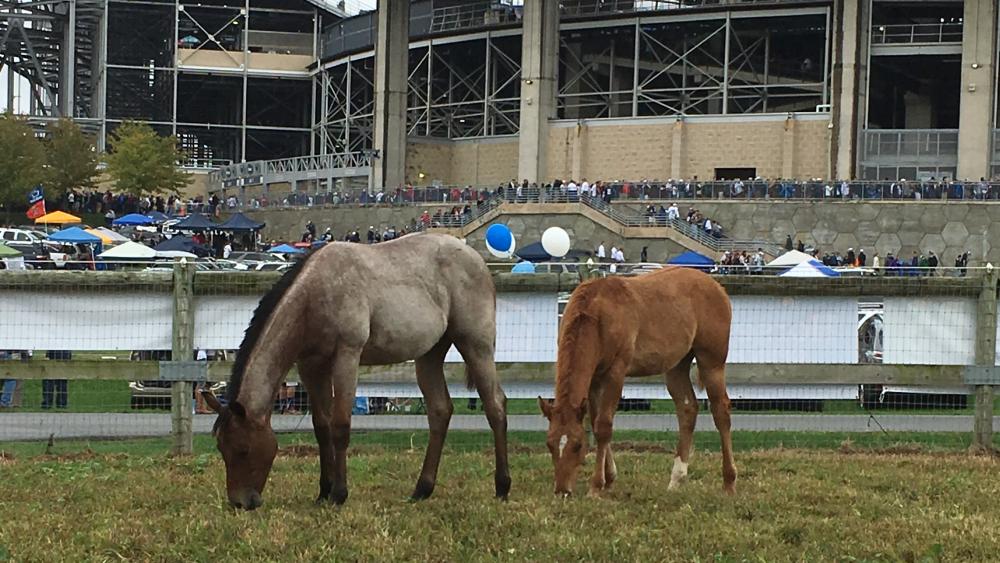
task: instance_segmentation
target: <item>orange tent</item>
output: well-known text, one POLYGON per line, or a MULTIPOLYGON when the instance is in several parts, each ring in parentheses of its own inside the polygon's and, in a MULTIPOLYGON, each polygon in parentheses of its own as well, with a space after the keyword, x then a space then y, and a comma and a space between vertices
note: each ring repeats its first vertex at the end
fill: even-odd
POLYGON ((74 223, 81 223, 83 219, 61 211, 55 211, 34 219, 36 224, 55 224, 60 225, 74 223))

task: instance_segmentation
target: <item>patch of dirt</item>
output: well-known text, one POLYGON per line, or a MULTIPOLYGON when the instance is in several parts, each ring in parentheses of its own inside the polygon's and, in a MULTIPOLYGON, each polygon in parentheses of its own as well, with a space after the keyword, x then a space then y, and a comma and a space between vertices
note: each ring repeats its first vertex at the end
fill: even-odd
POLYGON ((42 454, 35 457, 34 459, 40 461, 57 461, 61 462, 82 461, 87 461, 95 459, 103 456, 100 456, 88 448, 86 450, 61 454, 42 454))
POLYGON ((319 455, 319 451, 318 446, 302 444, 297 444, 280 448, 277 455, 284 457, 315 457, 319 455))

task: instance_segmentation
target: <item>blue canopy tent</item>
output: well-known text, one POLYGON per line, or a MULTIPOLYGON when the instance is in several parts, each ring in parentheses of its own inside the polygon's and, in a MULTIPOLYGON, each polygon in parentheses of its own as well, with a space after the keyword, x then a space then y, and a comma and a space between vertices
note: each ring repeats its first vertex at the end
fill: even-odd
MULTIPOLYGON (((51 241, 69 244, 87 244, 92 246, 92 255, 95 256, 99 254, 103 251, 102 239, 85 231, 79 227, 71 227, 51 234, 47 240, 51 241)), ((96 268, 103 270, 105 265, 97 263, 96 268)), ((66 267, 73 267, 71 265, 66 267)))
POLYGON ((192 253, 199 257, 203 257, 211 255, 209 249, 201 245, 196 244, 190 237, 180 236, 175 236, 162 242, 153 248, 156 252, 162 252, 179 251, 192 253))
POLYGON ((222 231, 231 231, 250 232, 259 230, 266 226, 265 223, 259 223, 253 220, 241 213, 236 213, 223 223, 216 226, 215 229, 222 231))
POLYGON ((49 236, 49 240, 57 242, 72 243, 85 243, 90 244, 97 243, 101 243, 102 239, 85 231, 78 227, 72 227, 54 233, 49 236))
POLYGON ((694 268, 704 270, 709 270, 715 266, 715 262, 713 259, 691 250, 688 250, 667 261, 667 264, 672 265, 694 268))
POLYGON ((148 216, 151 220, 153 224, 160 224, 165 222, 171 219, 167 215, 158 211, 149 211, 148 216))
MULTIPOLYGON (((561 260, 553 257, 545 251, 540 241, 528 245, 515 252, 515 256, 524 260, 531 262, 548 262, 559 261, 561 260)), ((564 258, 570 261, 575 261, 581 257, 587 255, 587 251, 575 250, 570 250, 564 258)))
POLYGON ((268 250, 269 253, 284 254, 301 254, 305 252, 304 250, 297 248, 287 244, 282 244, 272 248, 268 250))
POLYGON ((208 219, 205 215, 198 213, 194 213, 171 227, 174 230, 191 230, 198 231, 218 229, 219 225, 208 219))
POLYGON ((841 277, 840 273, 824 265, 817 260, 813 259, 799 264, 780 274, 783 277, 807 277, 811 278, 822 277, 841 277))
POLYGON ((153 223, 153 219, 148 216, 136 213, 132 213, 114 220, 112 225, 121 226, 129 226, 148 225, 153 223))

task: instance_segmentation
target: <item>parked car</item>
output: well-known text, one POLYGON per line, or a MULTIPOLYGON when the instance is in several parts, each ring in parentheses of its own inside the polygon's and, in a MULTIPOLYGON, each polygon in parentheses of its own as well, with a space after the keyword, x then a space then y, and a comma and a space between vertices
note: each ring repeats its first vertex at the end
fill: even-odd
MULTIPOLYGON (((128 382, 131 394, 130 404, 132 409, 148 408, 163 409, 170 409, 172 382, 155 380, 128 382)), ((171 351, 161 350, 157 351, 132 351, 131 359, 135 361, 169 361, 171 357, 171 351)), ((206 387, 219 397, 224 396, 227 386, 227 382, 209 382, 206 387)), ((209 351, 208 356, 208 361, 225 360, 227 356, 226 351, 209 351)))
POLYGON ((39 269, 49 269, 55 267, 50 258, 50 252, 58 252, 60 245, 48 241, 45 233, 38 230, 17 228, 0 228, 0 241, 12 248, 21 252, 28 267, 39 269))

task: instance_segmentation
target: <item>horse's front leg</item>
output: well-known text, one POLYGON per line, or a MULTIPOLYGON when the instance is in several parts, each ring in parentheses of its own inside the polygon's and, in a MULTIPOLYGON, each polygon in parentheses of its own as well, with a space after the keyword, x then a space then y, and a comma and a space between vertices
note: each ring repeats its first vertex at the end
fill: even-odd
POLYGON ((609 371, 598 400, 594 401, 598 405, 596 414, 592 414, 592 428, 596 442, 596 456, 594 473, 590 483, 589 496, 597 496, 613 482, 616 477, 616 471, 610 449, 610 445, 613 429, 613 420, 621 394, 624 383, 624 368, 609 371), (609 475, 609 467, 614 471, 615 475, 609 475))
POLYGON ((335 452, 335 458, 333 466, 333 484, 329 499, 336 505, 342 505, 348 498, 347 475, 347 450, 350 441, 351 417, 356 395, 357 379, 360 351, 350 351, 338 350, 332 375, 334 394, 333 398, 332 441, 335 452))
POLYGON ((333 383, 329 358, 310 358, 299 362, 300 377, 309 394, 311 412, 314 430, 320 453, 320 472, 319 495, 315 502, 320 503, 331 500, 336 456, 333 441, 333 383))

